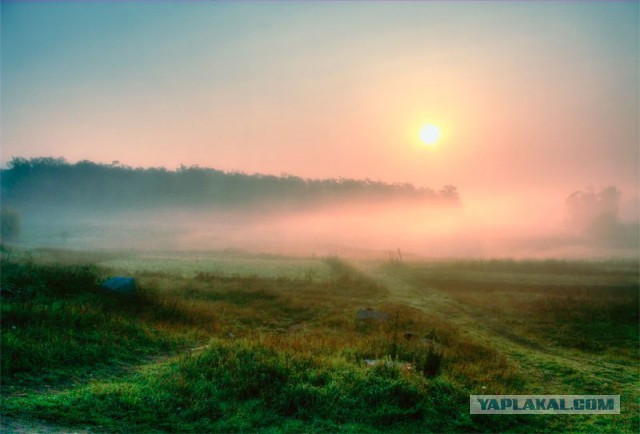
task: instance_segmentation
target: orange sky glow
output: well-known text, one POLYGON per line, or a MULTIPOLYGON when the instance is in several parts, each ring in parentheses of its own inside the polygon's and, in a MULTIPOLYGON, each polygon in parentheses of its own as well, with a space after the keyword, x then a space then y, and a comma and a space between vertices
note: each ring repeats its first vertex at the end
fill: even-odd
POLYGON ((109 163, 114 160, 131 166, 175 168, 189 164, 250 173, 289 174, 310 178, 366 178, 388 182, 408 182, 437 189, 446 184, 456 185, 474 224, 537 228, 562 223, 566 197, 574 190, 615 186, 622 190, 621 213, 628 220, 638 221, 639 187, 639 7, 637 2, 400 2, 332 2, 232 3, 220 2, 27 3, 2 3, 2 165, 14 157, 52 156, 109 163), (420 140, 420 128, 426 124, 438 125, 443 133, 437 145, 428 148, 420 140))

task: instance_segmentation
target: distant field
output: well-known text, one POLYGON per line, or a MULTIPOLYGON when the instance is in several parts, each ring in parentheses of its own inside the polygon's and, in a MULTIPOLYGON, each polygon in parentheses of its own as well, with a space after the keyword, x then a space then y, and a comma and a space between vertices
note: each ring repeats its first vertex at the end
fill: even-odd
POLYGON ((254 276, 268 278, 316 279, 325 280, 331 276, 331 270, 323 261, 315 259, 309 259, 269 257, 236 257, 220 254, 189 256, 174 254, 164 255, 146 255, 142 257, 136 257, 103 261, 100 265, 112 269, 116 272, 134 274, 144 272, 159 272, 178 275, 185 277, 193 277, 202 273, 208 273, 226 276, 254 276))
POLYGON ((366 261, 351 262, 338 258, 292 258, 236 252, 186 253, 78 252, 60 250, 4 251, 2 262, 2 414, 11 429, 40 426, 114 432, 186 432, 219 431, 496 432, 639 432, 640 426, 639 282, 637 261, 442 261, 397 263, 366 261), (469 394, 621 394, 621 415, 499 416, 469 414, 469 394), (129 296, 105 293, 97 284, 112 274, 137 277, 138 293, 129 296), (381 319, 357 320, 357 312, 368 307, 381 314, 381 319))

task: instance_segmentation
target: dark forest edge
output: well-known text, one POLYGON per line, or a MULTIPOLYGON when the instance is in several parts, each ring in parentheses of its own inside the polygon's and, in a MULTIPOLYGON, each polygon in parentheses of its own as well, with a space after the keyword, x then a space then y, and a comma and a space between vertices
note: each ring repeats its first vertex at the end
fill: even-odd
POLYGON ((346 179, 307 179, 290 175, 279 176, 225 171, 195 166, 181 166, 176 171, 160 167, 148 168, 133 168, 119 163, 103 164, 84 160, 72 164, 61 158, 41 157, 28 159, 15 156, 1 172, 2 201, 7 204, 17 206, 30 204, 100 208, 119 206, 146 208, 169 206, 192 206, 222 209, 271 206, 293 208, 326 205, 348 201, 379 202, 393 200, 404 200, 433 205, 456 205, 460 201, 456 186, 446 185, 437 191, 429 188, 417 187, 408 183, 386 183, 381 181, 346 179))

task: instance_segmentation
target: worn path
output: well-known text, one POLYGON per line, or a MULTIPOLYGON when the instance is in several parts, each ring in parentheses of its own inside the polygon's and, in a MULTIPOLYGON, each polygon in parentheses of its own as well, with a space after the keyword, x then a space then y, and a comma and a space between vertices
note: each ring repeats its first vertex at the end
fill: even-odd
MULTIPOLYGON (((613 360, 605 354, 594 354, 570 349, 544 345, 511 331, 500 318, 494 318, 479 308, 457 301, 435 286, 421 286, 407 276, 382 269, 367 269, 366 274, 388 287, 390 300, 409 305, 458 326, 463 332, 477 341, 499 350, 529 378, 533 380, 527 383, 537 386, 537 390, 522 391, 523 394, 576 394, 576 384, 599 393, 621 394, 622 411, 638 412, 638 386, 640 378, 640 366, 613 360)), ((523 321, 527 320, 523 313, 523 321)))

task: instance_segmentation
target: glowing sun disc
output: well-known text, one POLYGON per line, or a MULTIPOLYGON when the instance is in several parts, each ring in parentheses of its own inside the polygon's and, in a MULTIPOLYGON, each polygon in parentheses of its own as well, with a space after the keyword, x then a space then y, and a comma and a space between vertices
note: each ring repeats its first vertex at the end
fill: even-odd
POLYGON ((432 124, 428 124, 423 126, 420 132, 420 138, 423 143, 428 145, 432 145, 436 144, 439 140, 441 136, 441 131, 439 127, 432 124))

